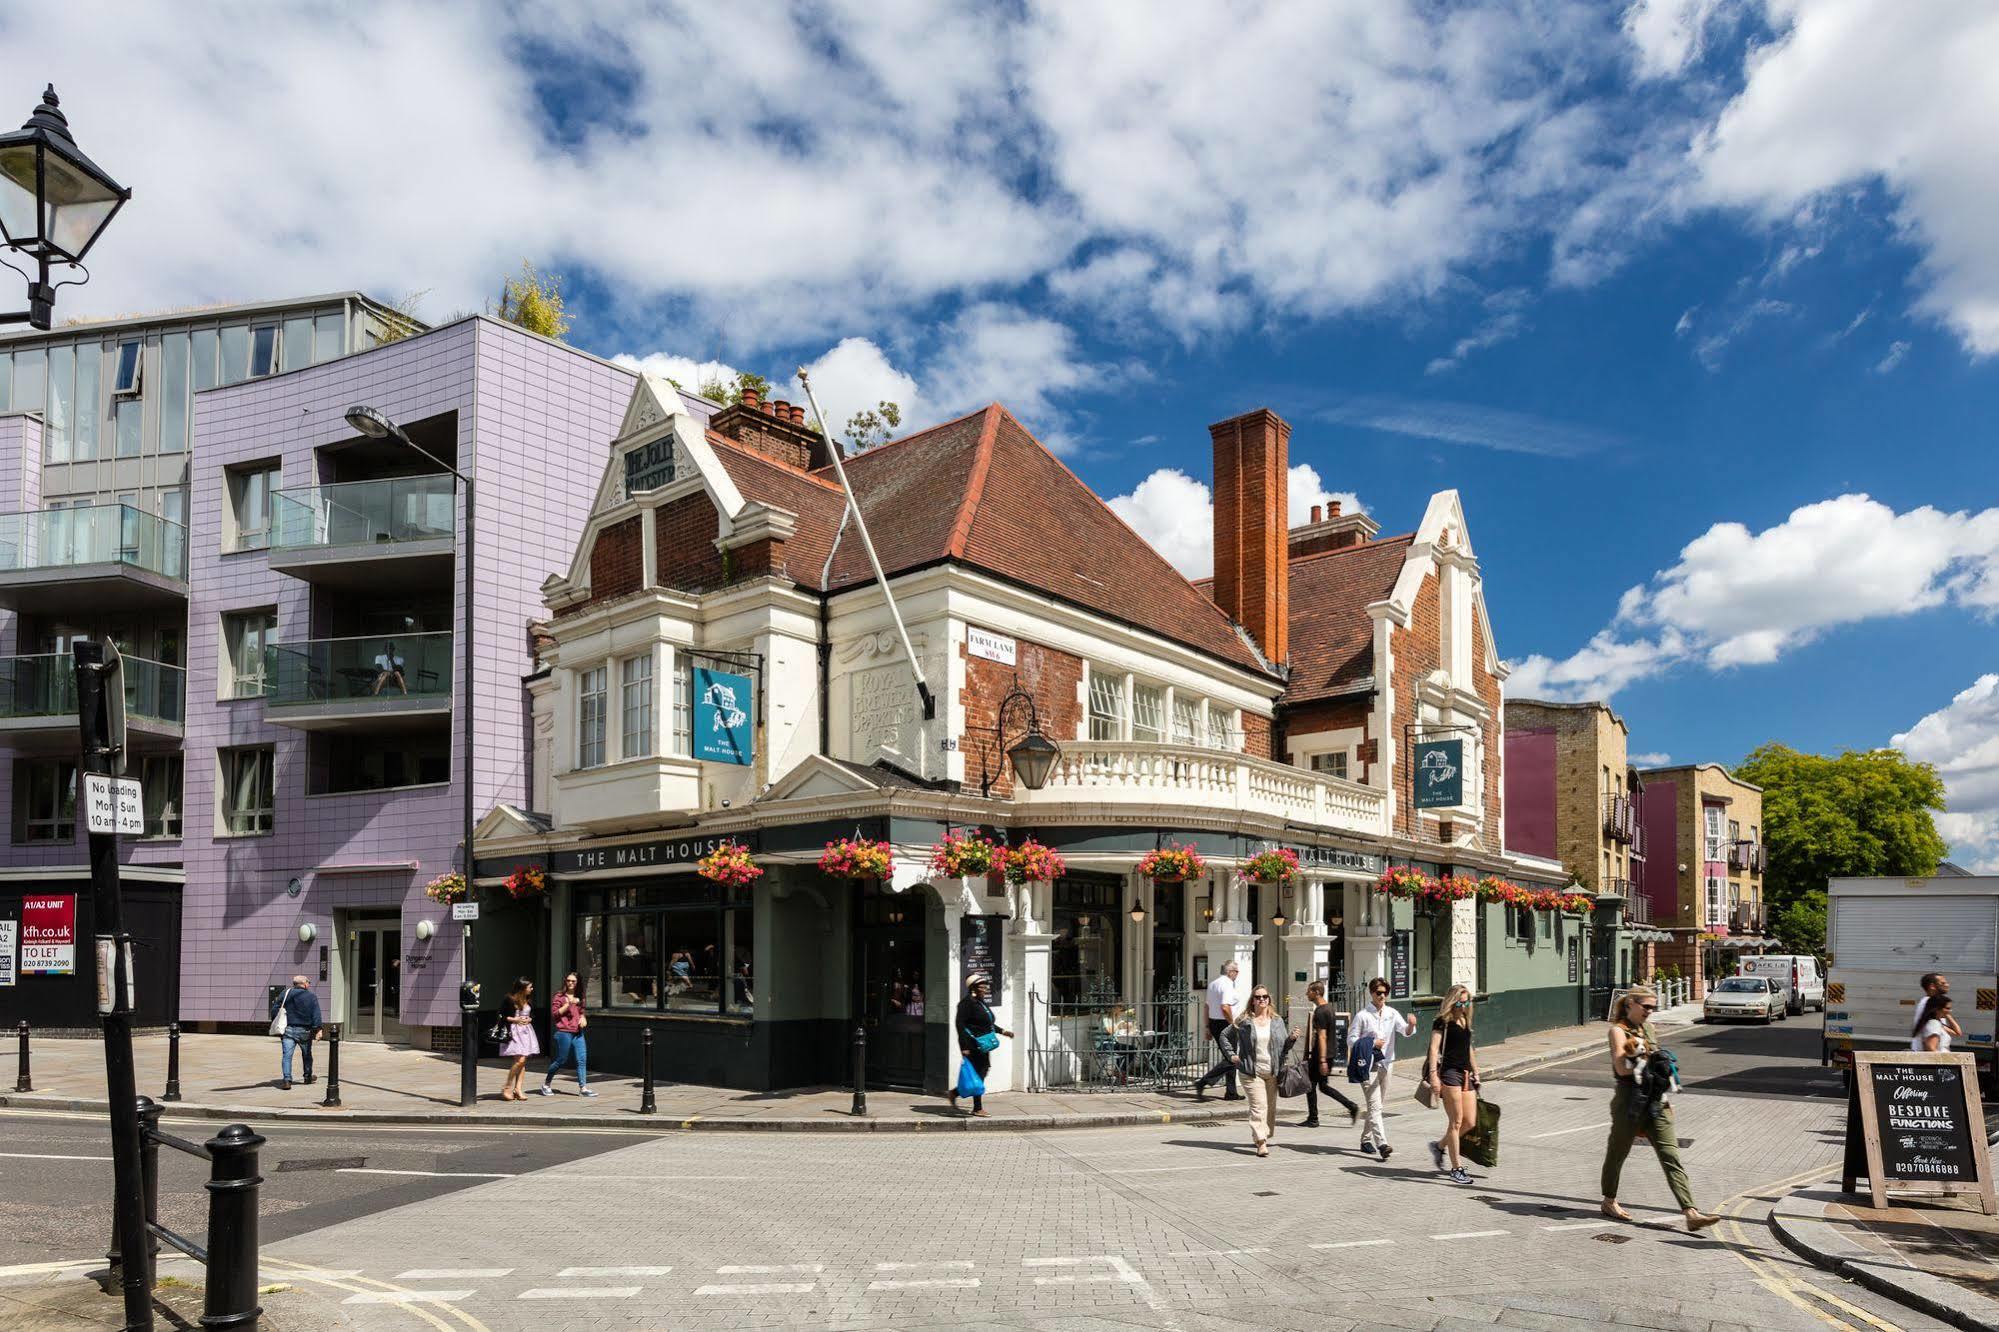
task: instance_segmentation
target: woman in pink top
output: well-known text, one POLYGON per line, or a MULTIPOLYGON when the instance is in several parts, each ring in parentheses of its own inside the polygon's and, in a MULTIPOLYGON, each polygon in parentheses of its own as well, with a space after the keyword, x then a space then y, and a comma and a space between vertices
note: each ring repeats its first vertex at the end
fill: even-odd
POLYGON ((587 1026, 587 1017, 578 974, 572 971, 566 974, 559 990, 553 997, 551 1007, 553 1053, 539 1091, 542 1096, 554 1095, 553 1083, 556 1072, 573 1057, 580 1096, 596 1097, 587 1085, 587 1049, 584 1031, 587 1026))

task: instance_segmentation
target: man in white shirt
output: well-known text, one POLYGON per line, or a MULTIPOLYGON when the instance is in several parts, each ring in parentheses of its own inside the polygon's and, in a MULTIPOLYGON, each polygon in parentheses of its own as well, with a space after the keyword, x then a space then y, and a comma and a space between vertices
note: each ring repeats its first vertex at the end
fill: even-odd
POLYGON ((1385 1101, 1398 1036, 1415 1034, 1416 1019, 1413 1014, 1406 1018, 1386 1003, 1391 989, 1386 979, 1377 977, 1369 985, 1371 1004, 1354 1015, 1350 1024, 1350 1048, 1359 1048, 1363 1042, 1371 1042, 1377 1051, 1376 1062, 1363 1087, 1365 1098, 1365 1115, 1361 1138, 1361 1151, 1387 1161, 1392 1151, 1385 1132, 1385 1101))
POLYGON ((1197 1099, 1203 1099, 1208 1085, 1219 1080, 1226 1080, 1226 1100, 1242 1099, 1237 1084, 1236 1067, 1222 1041, 1222 1035, 1233 1022, 1242 1005, 1243 995, 1239 981, 1240 965, 1231 958, 1209 985, 1206 994, 1206 1012, 1208 1032, 1218 1051, 1218 1062, 1194 1083, 1197 1099))

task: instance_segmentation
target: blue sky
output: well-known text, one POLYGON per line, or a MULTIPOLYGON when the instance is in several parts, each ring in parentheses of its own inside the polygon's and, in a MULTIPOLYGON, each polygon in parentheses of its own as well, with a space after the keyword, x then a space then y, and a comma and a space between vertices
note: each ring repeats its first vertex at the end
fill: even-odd
POLYGON ((887 396, 918 425, 1001 399, 1191 574, 1205 572, 1207 422, 1261 404, 1293 421, 1294 504, 1337 493, 1404 531, 1436 488, 1463 491, 1501 645, 1523 694, 1612 698, 1641 752, 1729 761, 1769 738, 1819 750, 1898 743, 1946 769, 1958 856, 1999 869, 1999 469, 1990 461, 1999 402, 1999 169, 1998 10, 1877 0, 1539 0, 1453 5, 1365 1, 1187 7, 1017 3, 944 22, 918 3, 745 5, 211 7, 206 20, 85 1, 0 11, 0 69, 23 105, 53 77, 84 147, 137 191, 64 310, 95 313, 356 287, 393 299, 417 292, 428 318, 481 307, 522 257, 566 277, 580 346, 692 378, 736 367, 779 377, 809 361, 833 418, 887 396))

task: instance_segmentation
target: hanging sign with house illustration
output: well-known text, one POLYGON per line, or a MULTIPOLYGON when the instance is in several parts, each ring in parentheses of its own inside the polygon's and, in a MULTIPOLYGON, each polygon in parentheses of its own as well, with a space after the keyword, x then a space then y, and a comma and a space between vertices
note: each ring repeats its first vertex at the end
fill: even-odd
POLYGON ((1418 741, 1414 746, 1414 807, 1418 809, 1456 807, 1463 803, 1463 739, 1418 741))
POLYGON ((748 766, 754 759, 753 718, 755 693, 752 680, 745 676, 697 667, 693 670, 694 714, 693 756, 698 760, 748 766))

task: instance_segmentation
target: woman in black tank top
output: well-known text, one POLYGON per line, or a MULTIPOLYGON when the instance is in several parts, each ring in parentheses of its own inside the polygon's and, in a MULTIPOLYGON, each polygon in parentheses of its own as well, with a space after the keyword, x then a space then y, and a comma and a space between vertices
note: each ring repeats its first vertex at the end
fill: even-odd
POLYGON ((1432 1027, 1427 1073, 1431 1089, 1444 1110, 1447 1125, 1441 1138, 1430 1145, 1435 1167, 1443 1172, 1447 1155, 1450 1163, 1449 1180, 1464 1185, 1473 1181, 1464 1169, 1460 1155, 1460 1138, 1476 1124, 1478 1079, 1472 1035, 1472 998, 1467 986, 1453 985, 1432 1027))

